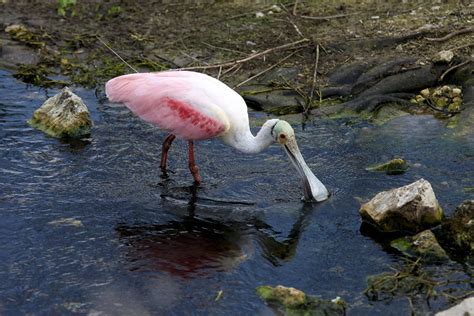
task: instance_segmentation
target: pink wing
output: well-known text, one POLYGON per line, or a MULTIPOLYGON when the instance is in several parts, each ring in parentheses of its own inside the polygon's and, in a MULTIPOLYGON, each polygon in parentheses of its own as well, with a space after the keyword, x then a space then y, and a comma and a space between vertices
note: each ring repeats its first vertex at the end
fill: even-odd
POLYGON ((153 124, 177 136, 191 140, 205 139, 215 137, 225 132, 229 127, 227 117, 217 104, 226 100, 216 100, 216 95, 213 90, 222 88, 207 78, 207 75, 190 72, 169 71, 157 73, 142 73, 120 76, 106 82, 106 93, 110 101, 123 103, 134 113, 144 120, 153 124))

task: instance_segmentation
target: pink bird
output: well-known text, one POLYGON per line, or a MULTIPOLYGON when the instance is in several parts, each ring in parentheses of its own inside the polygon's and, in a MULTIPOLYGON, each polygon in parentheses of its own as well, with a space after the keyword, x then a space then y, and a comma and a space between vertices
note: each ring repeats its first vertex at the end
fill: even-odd
POLYGON ((189 168, 196 183, 200 183, 201 179, 194 157, 194 141, 220 137, 223 142, 244 153, 252 154, 261 152, 275 142, 279 143, 285 150, 300 175, 303 185, 304 199, 320 201, 327 199, 329 195, 327 190, 306 165, 297 145, 294 132, 290 124, 283 120, 272 119, 265 122, 256 136, 251 133, 246 103, 240 95, 222 82, 205 74, 188 71, 166 71, 154 73, 139 73, 120 76, 110 80, 106 84, 106 94, 111 102, 123 103, 134 113, 144 120, 170 133, 163 142, 160 168, 165 172, 169 149, 174 139, 178 137, 188 140, 189 148, 189 168))

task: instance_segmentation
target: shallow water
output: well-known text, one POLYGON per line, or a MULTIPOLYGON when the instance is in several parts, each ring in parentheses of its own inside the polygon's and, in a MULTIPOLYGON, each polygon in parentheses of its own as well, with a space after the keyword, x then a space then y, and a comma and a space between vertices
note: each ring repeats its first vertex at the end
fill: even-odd
MULTIPOLYGON (((176 141, 170 151, 170 178, 162 178, 159 170, 160 148, 165 133, 139 120, 123 107, 98 100, 93 91, 75 89, 89 107, 95 124, 91 138, 83 142, 67 143, 46 136, 28 125, 26 121, 43 101, 58 91, 28 87, 12 78, 8 72, 0 71, 0 281, 0 313, 5 315, 24 314, 69 314, 132 315, 162 314, 173 315, 272 314, 272 310, 255 295, 255 286, 283 284, 329 299, 340 296, 348 302, 350 315, 386 314, 410 314, 408 299, 398 298, 388 302, 369 302, 363 293, 367 276, 389 270, 389 266, 403 263, 402 256, 360 232, 359 199, 369 199, 379 191, 410 183, 422 177, 430 181, 443 208, 449 215, 458 204, 473 196, 464 188, 473 186, 474 144, 471 137, 451 138, 441 122, 428 116, 402 117, 380 127, 363 124, 350 125, 342 121, 319 121, 302 127, 295 126, 300 148, 308 164, 333 194, 328 201, 318 204, 305 204, 300 201, 302 191, 295 171, 280 148, 274 144, 262 154, 251 156, 241 154, 216 140, 199 142, 195 149, 204 184, 194 189, 187 166, 185 141, 176 141), (413 167, 404 175, 392 176, 364 171, 368 165, 402 155, 413 167), (216 300, 219 290, 223 295, 216 300)), ((464 275, 464 265, 452 262, 448 268, 464 275)), ((266 117, 261 113, 250 113, 252 122, 262 122, 266 117)), ((432 311, 445 307, 442 301, 421 308, 432 311)))

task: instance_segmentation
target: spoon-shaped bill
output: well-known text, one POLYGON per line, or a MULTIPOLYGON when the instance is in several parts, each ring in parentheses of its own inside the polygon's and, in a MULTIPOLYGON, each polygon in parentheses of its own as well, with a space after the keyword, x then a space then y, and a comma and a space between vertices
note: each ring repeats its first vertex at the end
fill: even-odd
POLYGON ((304 201, 310 201, 315 200, 319 202, 325 200, 330 196, 326 188, 318 178, 314 175, 305 162, 301 154, 295 139, 290 137, 284 146, 284 148, 292 163, 296 168, 302 180, 303 185, 304 201))

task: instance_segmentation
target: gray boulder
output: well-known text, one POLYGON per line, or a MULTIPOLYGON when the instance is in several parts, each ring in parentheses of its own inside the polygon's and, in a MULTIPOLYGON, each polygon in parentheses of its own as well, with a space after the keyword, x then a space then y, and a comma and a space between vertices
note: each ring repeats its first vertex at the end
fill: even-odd
POLYGON ((373 225, 382 232, 392 232, 403 231, 412 233, 416 233, 439 224, 445 215, 436 198, 430 183, 423 179, 419 180, 406 186, 385 191, 379 193, 368 202, 362 205, 359 211, 362 219, 373 225))

